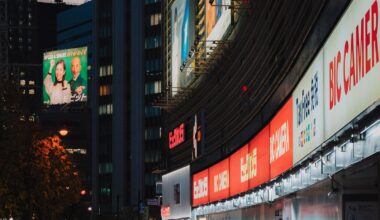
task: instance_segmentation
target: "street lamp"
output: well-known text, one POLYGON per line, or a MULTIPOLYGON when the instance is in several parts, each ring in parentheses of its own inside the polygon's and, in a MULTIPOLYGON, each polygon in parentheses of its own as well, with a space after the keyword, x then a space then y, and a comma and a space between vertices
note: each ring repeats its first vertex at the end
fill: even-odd
POLYGON ((58 131, 59 133, 62 137, 66 136, 69 132, 70 131, 66 128, 62 128, 58 131))

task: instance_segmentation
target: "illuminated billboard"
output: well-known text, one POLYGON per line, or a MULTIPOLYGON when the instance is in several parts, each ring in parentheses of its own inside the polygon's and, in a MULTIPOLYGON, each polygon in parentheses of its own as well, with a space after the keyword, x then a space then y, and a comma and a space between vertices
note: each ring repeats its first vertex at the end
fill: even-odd
POLYGON ((292 95, 293 99, 293 138, 294 142, 293 159, 293 164, 297 163, 319 146, 324 140, 324 129, 323 100, 323 54, 321 51, 314 60, 297 86, 292 95))
POLYGON ((269 138, 269 134, 270 132, 269 125, 268 125, 262 129, 249 143, 249 150, 248 154, 249 158, 248 160, 249 174, 248 176, 249 180, 249 188, 253 188, 260 185, 264 183, 270 179, 270 163, 269 165, 270 158, 270 154, 269 145, 270 147, 269 138))
POLYGON ((324 46, 324 88, 325 138, 329 138, 368 107, 380 99, 380 71, 379 44, 378 39, 380 38, 379 23, 379 8, 378 1, 370 0, 372 1, 353 1, 327 40, 324 46))
POLYGON ((192 182, 192 196, 192 206, 196 206, 210 202, 209 201, 209 169, 206 169, 193 175, 192 182))
POLYGON ((209 179, 210 177, 209 186, 209 198, 210 202, 213 202, 224 199, 228 197, 229 197, 230 181, 229 182, 230 177, 229 164, 229 158, 227 158, 209 168, 209 179))
POLYGON ((191 51, 191 47, 194 45, 195 35, 195 15, 194 0, 175 0, 171 7, 171 37, 172 35, 171 43, 171 70, 171 78, 173 93, 174 94, 181 88, 188 86, 194 78, 190 68, 188 68, 189 64, 189 52, 191 51))
MULTIPOLYGON (((206 27, 207 41, 217 40, 221 40, 224 34, 227 30, 231 23, 231 9, 229 9, 228 5, 231 5, 231 0, 215 0, 212 5, 208 2, 210 1, 205 1, 206 3, 206 27)), ((208 46, 212 43, 208 42, 207 46, 208 46)))
POLYGON ((275 116, 270 123, 270 137, 269 141, 270 149, 270 173, 272 179, 291 168, 293 164, 293 134, 292 105, 292 99, 290 98, 282 108, 278 112, 275 116))
POLYGON ((88 76, 87 69, 87 47, 82 47, 80 48, 76 48, 56 51, 52 51, 44 53, 43 58, 43 103, 49 105, 60 105, 75 102, 83 102, 87 101, 88 90, 87 81, 88 76))

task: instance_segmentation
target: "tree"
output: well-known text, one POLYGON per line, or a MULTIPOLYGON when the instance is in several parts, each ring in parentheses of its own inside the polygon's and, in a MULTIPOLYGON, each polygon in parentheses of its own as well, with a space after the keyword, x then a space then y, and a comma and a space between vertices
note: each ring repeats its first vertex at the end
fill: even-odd
POLYGON ((59 137, 41 131, 37 123, 31 123, 25 120, 22 108, 22 98, 17 91, 12 90, 11 86, 0 82, 0 119, 0 147, 1 151, 0 158, 0 218, 12 216, 17 218, 32 219, 57 219, 64 209, 66 207, 79 201, 80 182, 80 178, 63 146, 59 137))

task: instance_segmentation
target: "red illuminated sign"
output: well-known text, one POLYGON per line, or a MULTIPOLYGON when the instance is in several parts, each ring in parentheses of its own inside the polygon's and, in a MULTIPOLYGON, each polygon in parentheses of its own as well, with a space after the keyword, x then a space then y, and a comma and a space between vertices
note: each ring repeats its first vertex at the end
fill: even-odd
POLYGON ((209 176, 209 169, 206 169, 194 175, 193 176, 192 193, 193 191, 193 206, 195 206, 207 203, 209 202, 209 176))
POLYGON ((245 145, 231 156, 230 159, 230 196, 231 196, 244 192, 248 190, 249 176, 249 162, 248 149, 248 145, 245 145))
POLYGON ((210 168, 209 169, 209 175, 210 179, 209 184, 209 196, 210 202, 212 202, 220 200, 229 197, 230 182, 229 181, 229 158, 226 159, 216 164, 210 168))
POLYGON ((184 127, 184 123, 182 123, 179 127, 175 128, 174 131, 169 132, 169 148, 172 149, 179 145, 179 144, 183 143, 185 138, 184 135, 184 131, 185 131, 184 127))
POLYGON ((270 168, 269 161, 270 157, 269 144, 269 126, 264 127, 249 143, 249 167, 249 188, 253 188, 270 180, 270 168))
POLYGON ((293 159, 293 149, 292 118, 292 99, 289 99, 287 102, 271 121, 270 124, 270 137, 269 141, 270 149, 270 170, 271 178, 275 178, 280 174, 292 167, 293 159))
POLYGON ((170 215, 170 207, 168 206, 165 206, 161 207, 161 216, 164 217, 169 217, 170 215))

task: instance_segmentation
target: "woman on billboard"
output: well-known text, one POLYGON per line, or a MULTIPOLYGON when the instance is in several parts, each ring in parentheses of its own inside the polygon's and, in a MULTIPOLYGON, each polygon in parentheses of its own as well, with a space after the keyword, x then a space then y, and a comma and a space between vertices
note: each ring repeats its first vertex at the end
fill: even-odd
POLYGON ((66 65, 64 61, 60 60, 56 63, 55 68, 55 73, 54 77, 55 79, 53 82, 52 73, 55 62, 54 60, 51 60, 50 63, 49 71, 44 80, 44 84, 46 92, 48 95, 50 100, 49 104, 53 105, 70 103, 71 99, 71 88, 69 83, 65 80, 66 72, 66 65))

